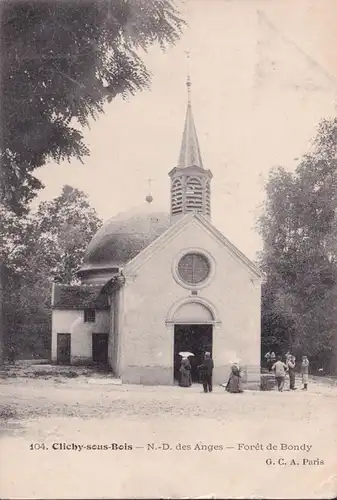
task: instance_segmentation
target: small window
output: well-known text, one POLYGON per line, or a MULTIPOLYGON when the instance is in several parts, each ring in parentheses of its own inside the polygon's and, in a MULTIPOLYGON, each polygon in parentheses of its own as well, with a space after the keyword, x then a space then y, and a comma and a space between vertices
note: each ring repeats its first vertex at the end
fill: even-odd
POLYGON ((89 323, 94 323, 95 321, 95 310, 93 309, 85 309, 84 312, 84 322, 89 323))

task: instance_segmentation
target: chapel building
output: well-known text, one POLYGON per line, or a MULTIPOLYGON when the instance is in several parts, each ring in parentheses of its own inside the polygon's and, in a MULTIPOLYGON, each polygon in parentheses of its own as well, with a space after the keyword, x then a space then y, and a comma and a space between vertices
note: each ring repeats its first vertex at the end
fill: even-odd
POLYGON ((80 285, 53 284, 52 297, 52 362, 67 364, 100 364, 108 366, 123 383, 142 384, 174 384, 178 377, 181 351, 189 351, 195 355, 191 358, 193 381, 197 380, 197 367, 206 351, 210 351, 214 360, 214 383, 224 383, 234 362, 239 362, 243 372, 243 380, 245 388, 258 388, 260 384, 260 345, 261 287, 262 275, 258 268, 229 241, 211 222, 211 171, 204 168, 189 98, 178 164, 169 173, 171 181, 171 208, 169 214, 154 210, 152 196, 147 197, 143 207, 116 216, 105 222, 89 244, 82 265, 77 274, 81 281, 80 285))

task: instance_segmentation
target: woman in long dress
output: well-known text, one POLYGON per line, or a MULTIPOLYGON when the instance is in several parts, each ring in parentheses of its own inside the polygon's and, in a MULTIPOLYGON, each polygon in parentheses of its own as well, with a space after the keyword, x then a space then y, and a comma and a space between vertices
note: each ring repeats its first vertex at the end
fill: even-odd
POLYGON ((190 387, 192 384, 191 369, 191 365, 189 360, 185 357, 183 357, 181 363, 180 370, 179 368, 180 374, 180 380, 179 385, 182 387, 190 387))
POLYGON ((228 381, 226 387, 226 391, 230 392, 231 393, 242 393, 243 391, 241 385, 241 377, 240 368, 237 364, 233 364, 232 368, 231 369, 231 373, 228 381))

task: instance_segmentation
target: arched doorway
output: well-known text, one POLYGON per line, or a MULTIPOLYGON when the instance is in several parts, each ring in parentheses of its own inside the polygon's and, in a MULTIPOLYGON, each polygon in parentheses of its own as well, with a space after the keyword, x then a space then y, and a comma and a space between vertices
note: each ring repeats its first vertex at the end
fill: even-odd
POLYGON ((192 378, 193 382, 198 382, 198 374, 197 367, 202 361, 206 351, 213 353, 213 326, 216 321, 216 317, 214 312, 211 308, 212 306, 205 301, 198 298, 185 300, 181 303, 176 305, 171 313, 170 321, 173 326, 174 339, 173 346, 173 370, 175 384, 179 379, 179 370, 181 359, 179 352, 188 351, 195 355, 189 358, 192 366, 192 378))

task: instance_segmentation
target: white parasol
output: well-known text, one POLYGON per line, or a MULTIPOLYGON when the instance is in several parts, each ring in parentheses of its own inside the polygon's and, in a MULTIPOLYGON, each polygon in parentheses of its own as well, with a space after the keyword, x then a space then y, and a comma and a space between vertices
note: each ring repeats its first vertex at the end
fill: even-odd
POLYGON ((183 357, 187 357, 194 356, 194 354, 190 352, 179 352, 179 355, 183 357))
POLYGON ((240 363, 240 360, 236 359, 235 361, 230 361, 230 364, 233 365, 238 365, 239 367, 240 363))

